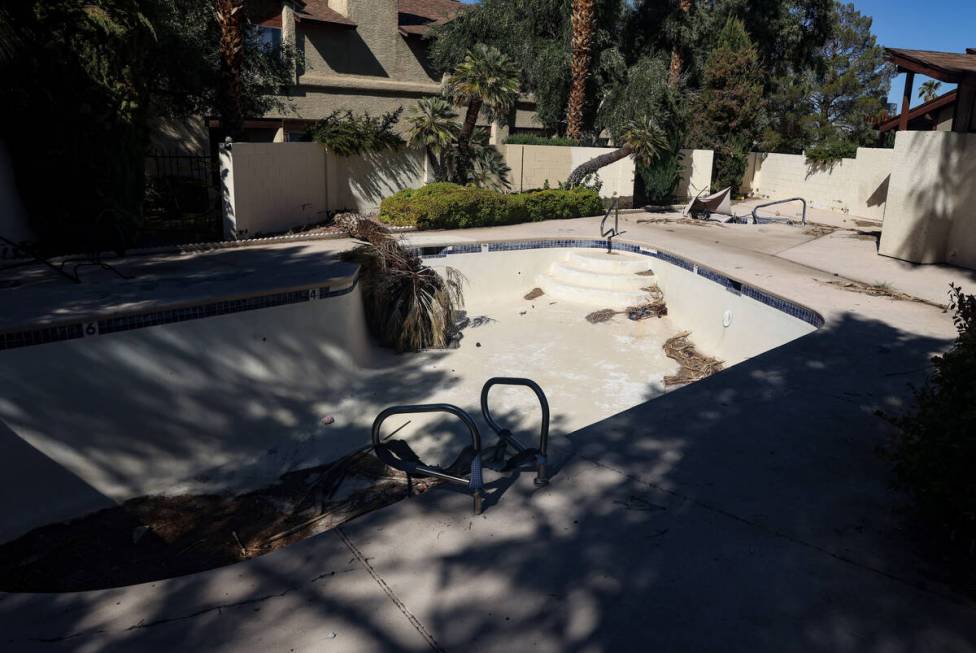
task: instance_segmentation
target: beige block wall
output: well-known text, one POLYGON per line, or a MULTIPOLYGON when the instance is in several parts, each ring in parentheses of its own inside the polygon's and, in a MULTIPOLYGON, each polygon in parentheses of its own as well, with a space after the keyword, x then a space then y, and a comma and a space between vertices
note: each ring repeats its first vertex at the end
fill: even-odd
POLYGON ((687 199, 695 196, 702 191, 710 188, 715 153, 711 150, 699 150, 681 149, 682 169, 681 178, 675 191, 676 197, 687 199))
MULTIPOLYGON (((615 151, 616 148, 576 147, 505 144, 504 155, 507 163, 512 169, 511 176, 514 190, 526 190, 543 187, 548 180, 550 187, 557 187, 559 183, 564 182, 575 167, 596 156, 615 151)), ((709 150, 682 150, 683 174, 675 193, 680 197, 687 197, 696 194, 700 189, 708 187, 712 175, 713 152, 709 150)), ((601 169, 598 174, 603 183, 601 194, 604 198, 616 194, 621 197, 633 197, 635 168, 633 160, 628 157, 601 169)))
POLYGON ((768 153, 751 153, 740 192, 747 195, 775 199, 802 197, 813 207, 846 212, 861 217, 878 220, 883 219, 893 150, 879 148, 858 148, 856 158, 845 158, 835 163, 827 165, 808 163, 804 155, 768 153))
POLYGON ((918 263, 947 263, 976 269, 976 135, 937 131, 906 131, 897 133, 887 209, 879 249, 880 254, 918 263))
MULTIPOLYGON (((28 223, 28 218, 15 183, 14 172, 11 160, 4 144, 0 141, 0 235, 14 242, 28 241, 32 239, 33 235, 28 223)), ((22 255, 0 241, 0 260, 22 255)))
POLYGON ((406 188, 418 188, 427 182, 426 158, 421 150, 403 149, 399 151, 338 158, 332 153, 326 153, 327 205, 330 210, 350 210, 365 213, 377 211, 383 198, 406 188))
POLYGON ((376 211, 383 198, 405 188, 422 186, 427 180, 426 159, 421 151, 405 149, 396 152, 347 157, 338 157, 325 151, 318 143, 238 143, 221 147, 220 157, 224 204, 225 240, 279 232, 324 221, 329 210, 376 211))
POLYGON ((235 143, 220 146, 221 179, 224 202, 224 239, 252 237, 258 234, 278 232, 324 220, 327 207, 326 194, 325 154, 319 143, 235 143))
MULTIPOLYGON (((596 156, 616 150, 614 148, 579 147, 528 145, 513 145, 506 144, 503 152, 506 162, 512 169, 511 177, 513 190, 517 191, 541 188, 548 182, 549 186, 554 188, 566 180, 575 167, 596 156)), ((601 193, 604 198, 616 194, 621 197, 632 197, 634 185, 634 162, 627 157, 601 169, 598 174, 603 183, 601 193)))

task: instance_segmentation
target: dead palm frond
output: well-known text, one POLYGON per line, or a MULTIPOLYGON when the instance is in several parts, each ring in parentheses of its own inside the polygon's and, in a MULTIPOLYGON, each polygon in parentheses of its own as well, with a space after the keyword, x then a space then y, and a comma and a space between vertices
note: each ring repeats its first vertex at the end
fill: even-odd
POLYGON ((345 254, 344 258, 360 264, 360 281, 368 326, 372 334, 385 346, 389 346, 400 352, 414 352, 430 348, 445 348, 455 335, 454 312, 463 306, 463 289, 464 277, 455 269, 447 267, 443 276, 424 264, 420 256, 404 247, 400 242, 376 229, 356 248, 345 254))

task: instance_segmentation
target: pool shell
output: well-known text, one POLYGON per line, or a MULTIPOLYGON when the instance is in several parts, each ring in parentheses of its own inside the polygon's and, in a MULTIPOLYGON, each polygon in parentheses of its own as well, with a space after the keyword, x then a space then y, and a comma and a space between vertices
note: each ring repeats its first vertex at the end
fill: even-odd
MULTIPOLYGON (((209 469, 237 465, 222 443, 232 436, 236 454, 258 456, 275 449, 278 441, 315 418, 315 408, 323 393, 351 388, 349 378, 362 367, 383 373, 365 333, 356 275, 256 296, 240 296, 142 312, 91 316, 7 332, 0 341, 0 380, 15 389, 0 399, 0 435, 8 454, 0 469, 1 508, 0 541, 10 539, 37 526, 75 516, 135 496, 169 491, 175 480, 203 474, 209 469), (31 510, 24 510, 23 495, 33 498, 31 510), (306 334, 314 334, 317 346, 310 348, 306 334), (138 436, 156 431, 146 440, 138 436)), ((639 244, 616 241, 614 250, 648 257, 678 327, 692 327, 696 346, 732 364, 799 337, 823 325, 823 318, 814 311, 679 256, 639 244), (734 314, 730 329, 722 324, 728 310, 734 314)), ((475 289, 475 295, 509 287, 504 279, 521 271, 521 291, 530 289, 534 275, 570 248, 605 249, 606 240, 520 240, 500 242, 449 243, 417 249, 432 266, 448 264, 468 273, 476 287, 483 279, 499 277, 502 283, 475 289), (534 251, 519 269, 495 261, 534 251), (471 272, 480 267, 493 273, 487 276, 471 272)), ((450 383, 450 378, 407 365, 380 400, 385 404, 414 401, 426 383, 450 383)), ((335 444, 350 449, 365 441, 366 430, 352 424, 335 444)), ((304 463, 299 445, 285 466, 304 463)), ((376 412, 359 416, 369 421, 376 412)))

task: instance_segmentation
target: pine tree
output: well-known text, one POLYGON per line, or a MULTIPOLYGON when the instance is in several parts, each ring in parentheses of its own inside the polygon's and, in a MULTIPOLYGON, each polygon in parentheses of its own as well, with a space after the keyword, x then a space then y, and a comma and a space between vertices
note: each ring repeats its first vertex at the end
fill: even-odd
POLYGON ((756 142, 763 126, 765 106, 762 71, 757 50, 740 19, 728 18, 718 38, 716 45, 707 57, 703 73, 703 86, 699 96, 693 129, 693 139, 696 146, 715 150, 715 164, 713 180, 715 188, 731 187, 737 191, 746 167, 748 153, 756 142))

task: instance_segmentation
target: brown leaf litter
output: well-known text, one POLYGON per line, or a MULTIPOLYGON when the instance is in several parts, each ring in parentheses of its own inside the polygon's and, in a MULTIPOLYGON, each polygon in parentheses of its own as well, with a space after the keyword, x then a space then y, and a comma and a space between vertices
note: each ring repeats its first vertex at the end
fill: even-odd
POLYGON ((668 357, 678 362, 681 366, 677 374, 663 377, 665 386, 670 386, 690 383, 707 377, 723 369, 722 362, 698 352, 688 338, 690 332, 685 331, 674 336, 664 343, 663 348, 668 357))

